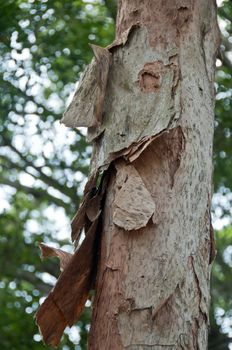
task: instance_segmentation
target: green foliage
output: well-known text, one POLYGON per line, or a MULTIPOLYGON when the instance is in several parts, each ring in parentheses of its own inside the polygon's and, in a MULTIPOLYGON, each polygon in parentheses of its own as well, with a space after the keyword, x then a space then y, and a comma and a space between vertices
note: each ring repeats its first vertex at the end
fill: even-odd
POLYGON ((214 178, 215 190, 218 190, 222 186, 228 188, 231 192, 232 188, 232 174, 231 170, 232 166, 232 146, 231 142, 232 124, 232 88, 231 84, 232 74, 232 60, 228 57, 231 57, 232 47, 232 2, 227 0, 223 2, 223 6, 219 7, 218 14, 219 12, 219 20, 222 21, 222 39, 218 63, 220 65, 217 70, 216 79, 216 87, 217 91, 216 100, 215 116, 216 122, 215 128, 214 149, 214 161, 215 167, 214 178))
POLYGON ((231 283, 232 259, 232 227, 230 226, 220 232, 216 232, 217 256, 213 266, 211 285, 211 313, 210 311, 211 325, 211 331, 209 341, 209 350, 224 350, 228 349, 228 344, 232 342, 232 337, 228 335, 232 330, 232 306, 231 283))
MULTIPOLYGON (((92 42, 98 45, 105 46, 112 41, 114 34, 114 20, 116 13, 115 0, 72 0, 67 1, 55 0, 0 0, 1 8, 0 19, 0 185, 1 206, 0 211, 0 311, 0 345, 3 350, 46 349, 43 345, 33 318, 35 312, 42 297, 48 293, 59 273, 56 259, 41 261, 39 257, 38 241, 52 242, 70 251, 69 230, 69 222, 78 206, 88 168, 91 148, 87 145, 82 131, 67 129, 59 123, 70 94, 74 89, 80 73, 93 56, 88 43, 92 42)), ((224 20, 223 39, 217 76, 216 120, 214 153, 215 171, 215 191, 220 191, 227 205, 221 206, 221 216, 230 214, 228 207, 228 195, 232 188, 232 149, 231 132, 232 128, 231 81, 232 70, 230 57, 232 37, 231 29, 232 7, 231 1, 224 1, 219 10, 220 17, 224 20)), ((226 350, 230 341, 228 334, 229 328, 224 326, 231 320, 232 305, 230 290, 231 260, 229 263, 232 229, 228 228, 218 234, 218 256, 213 269, 210 349, 226 350)), ((88 307, 73 332, 66 331, 59 349, 86 349, 87 337, 90 315, 90 307, 88 307)), ((215 216, 220 203, 216 203, 215 216)))
MULTIPOLYGON (((0 210, 1 235, 0 240, 0 307, 1 311, 0 324, 0 341, 1 349, 46 349, 41 341, 33 317, 41 297, 47 295, 54 282, 54 276, 59 276, 58 261, 52 259, 44 262, 40 260, 37 242, 54 242, 59 246, 70 249, 69 232, 69 222, 78 206, 88 168, 91 149, 86 143, 81 131, 68 130, 59 123, 70 93, 74 89, 80 73, 93 56, 88 42, 103 46, 111 42, 113 35, 113 20, 109 17, 107 8, 99 1, 24 0, 1 1, 0 24, 0 161, 0 176, 2 203, 0 210)), ((85 349, 90 315, 89 306, 73 333, 67 332, 59 349, 85 349)))

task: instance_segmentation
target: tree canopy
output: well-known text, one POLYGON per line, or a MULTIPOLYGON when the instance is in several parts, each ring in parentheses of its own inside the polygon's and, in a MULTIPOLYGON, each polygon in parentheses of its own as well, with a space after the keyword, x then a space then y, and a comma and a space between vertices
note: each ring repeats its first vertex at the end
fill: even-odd
MULTIPOLYGON (((1 197, 0 216, 1 233, 0 238, 0 343, 3 349, 45 349, 33 318, 35 312, 42 297, 48 293, 59 273, 57 260, 40 261, 38 242, 55 242, 56 246, 70 251, 69 223, 78 206, 88 170, 91 148, 85 141, 85 130, 69 130, 60 123, 61 116, 68 103, 84 66, 89 63, 93 55, 89 43, 105 46, 111 42, 114 36, 114 23, 116 11, 115 1, 109 0, 76 0, 72 1, 50 0, 10 0, 1 2, 0 25, 0 116, 1 120, 0 129, 0 193, 1 197)), ((218 254, 213 268, 210 349, 228 349, 231 334, 232 308, 230 281, 232 262, 232 235, 230 203, 232 199, 232 141, 231 137, 232 121, 231 77, 232 73, 232 2, 224 0, 221 4, 218 11, 222 37, 221 49, 217 59, 214 157, 215 172, 214 177, 215 198, 213 207, 214 221, 216 228, 226 223, 227 227, 217 233, 218 254)), ((71 331, 67 330, 59 349, 85 349, 90 317, 90 302, 81 320, 71 331)))

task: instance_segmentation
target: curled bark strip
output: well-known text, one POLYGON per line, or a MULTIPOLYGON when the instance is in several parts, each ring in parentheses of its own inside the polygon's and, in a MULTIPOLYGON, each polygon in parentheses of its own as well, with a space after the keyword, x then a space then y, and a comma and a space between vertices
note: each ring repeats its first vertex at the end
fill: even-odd
POLYGON ((82 244, 72 257, 65 269, 61 274, 55 286, 37 312, 36 317, 36 321, 44 340, 45 344, 54 346, 58 345, 63 332, 66 326, 72 326, 75 321, 79 318, 83 310, 94 281, 96 252, 96 238, 98 221, 96 220, 91 226, 82 244))
POLYGON ((72 221, 71 225, 72 233, 71 231, 71 236, 73 243, 75 240, 78 244, 78 242, 80 238, 81 232, 85 225, 86 221, 86 212, 89 201, 93 196, 94 192, 94 187, 93 189, 86 193, 80 207, 79 208, 77 212, 72 221))
POLYGON ((71 226, 72 231, 71 234, 72 241, 74 242, 75 241, 77 245, 78 243, 80 238, 81 232, 85 225, 86 219, 86 212, 89 200, 96 194, 96 183, 98 174, 92 174, 87 182, 85 186, 84 192, 84 196, 79 208, 72 221, 71 226))
POLYGON ((98 64, 97 77, 97 94, 96 99, 94 105, 94 116, 95 122, 93 126, 96 126, 101 124, 102 115, 105 92, 107 81, 108 75, 111 59, 111 55, 108 49, 103 48, 95 45, 89 45, 92 47, 96 60, 98 64))
POLYGON ((122 150, 118 152, 111 152, 106 162, 107 163, 109 164, 115 160, 121 157, 125 158, 127 161, 132 162, 137 159, 140 155, 149 145, 155 138, 159 136, 159 133, 158 135, 152 136, 143 137, 140 141, 136 142, 133 142, 128 148, 122 149, 122 150))
POLYGON ((126 30, 119 35, 121 36, 117 36, 117 37, 108 47, 107 45, 107 49, 111 51, 113 49, 122 45, 124 46, 127 42, 129 36, 134 29, 139 27, 139 22, 138 22, 134 24, 133 24, 126 30))
POLYGON ((90 174, 88 178, 88 180, 85 186, 84 191, 84 196, 90 191, 97 186, 96 185, 96 184, 98 176, 98 172, 95 173, 91 174, 90 174))
POLYGON ((106 173, 102 177, 101 182, 98 189, 96 187, 97 175, 91 176, 85 187, 83 200, 77 212, 72 221, 71 226, 72 230, 71 235, 73 243, 75 240, 75 246, 78 246, 79 240, 83 228, 87 232, 90 226, 99 216, 101 212, 101 204, 106 188, 107 179, 108 177, 106 173))
POLYGON ((60 260, 60 270, 63 271, 68 264, 73 255, 73 254, 63 251, 63 250, 48 246, 43 243, 40 243, 39 246, 41 250, 41 258, 54 257, 58 257, 60 260))
POLYGON ((87 67, 80 80, 76 91, 72 101, 66 111, 61 121, 67 126, 75 128, 78 127, 88 127, 95 128, 100 125, 101 121, 104 98, 108 74, 111 58, 111 54, 107 49, 91 44, 95 57, 87 67))
POLYGON ((112 152, 106 162, 109 164, 117 159, 121 158, 121 157, 128 161, 132 163, 143 153, 150 144, 161 137, 168 135, 167 142, 171 152, 172 148, 174 153, 180 154, 183 150, 185 146, 185 138, 181 127, 177 126, 169 130, 165 129, 158 133, 152 136, 146 136, 141 139, 137 142, 132 143, 129 147, 122 150, 118 152, 112 152))
POLYGON ((101 212, 100 205, 101 207, 101 196, 98 195, 100 194, 96 194, 93 198, 90 199, 88 205, 87 204, 86 214, 88 218, 91 222, 94 222, 99 216, 101 212))

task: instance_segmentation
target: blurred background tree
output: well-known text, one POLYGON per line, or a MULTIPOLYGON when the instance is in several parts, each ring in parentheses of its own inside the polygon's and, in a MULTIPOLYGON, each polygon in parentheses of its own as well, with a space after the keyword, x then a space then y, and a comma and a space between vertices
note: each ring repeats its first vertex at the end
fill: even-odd
MULTIPOLYGON (((116 14, 115 0, 11 0, 5 1, 1 0, 0 25, 0 133, 0 264, 0 344, 2 350, 14 350, 45 349, 33 318, 39 303, 52 287, 59 273, 56 258, 45 262, 39 259, 38 241, 51 242, 67 251, 71 251, 69 224, 78 206, 83 189, 88 168, 91 148, 84 140, 85 130, 67 130, 59 121, 84 67, 93 58, 88 42, 103 46, 111 42, 114 36, 114 21, 116 14)), ((231 206, 232 196, 232 88, 231 84, 232 66, 232 1, 224 0, 219 3, 219 17, 222 34, 221 51, 217 60, 216 110, 214 157, 215 170, 214 183, 213 221, 216 228, 221 230, 217 232, 218 255, 213 269, 212 284, 211 328, 209 349, 227 350, 232 339, 232 298, 231 294, 232 250, 231 206)), ((83 316, 71 332, 68 328, 59 349, 85 349, 90 317, 90 302, 83 316)))

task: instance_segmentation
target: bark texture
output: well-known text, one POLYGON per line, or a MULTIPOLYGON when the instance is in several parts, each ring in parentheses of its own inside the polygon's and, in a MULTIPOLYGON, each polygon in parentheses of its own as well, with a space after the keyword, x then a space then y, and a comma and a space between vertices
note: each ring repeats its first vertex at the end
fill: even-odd
POLYGON ((211 266, 215 253, 210 214, 211 197, 213 122, 214 108, 214 79, 215 59, 219 39, 215 0, 119 0, 118 4, 117 33, 115 41, 107 48, 93 47, 95 57, 85 72, 72 102, 61 121, 72 127, 88 126, 88 139, 94 143, 90 177, 85 189, 83 201, 72 223, 72 238, 77 249, 72 256, 42 245, 43 256, 60 256, 63 271, 56 285, 38 311, 36 319, 46 344, 57 345, 65 327, 71 326, 80 315, 91 289, 95 286, 95 295, 92 321, 89 339, 89 349, 94 350, 164 350, 206 350, 208 334, 209 283, 211 266), (84 229, 86 236, 81 246, 78 245, 80 234, 84 229))
POLYGON ((103 218, 103 228, 92 323, 89 341, 89 349, 135 350, 150 349, 158 350, 169 349, 207 349, 208 328, 209 286, 211 264, 215 253, 210 219, 214 92, 214 71, 215 55, 218 44, 218 29, 216 21, 216 9, 214 1, 200 0, 153 1, 145 0, 121 0, 119 4, 117 23, 117 40, 129 33, 125 46, 117 46, 112 49, 112 63, 109 73, 102 123, 95 135, 99 137, 95 142, 95 153, 92 166, 96 169, 114 160, 114 165, 107 194, 103 218), (128 157, 128 152, 134 146, 136 159, 128 157))

